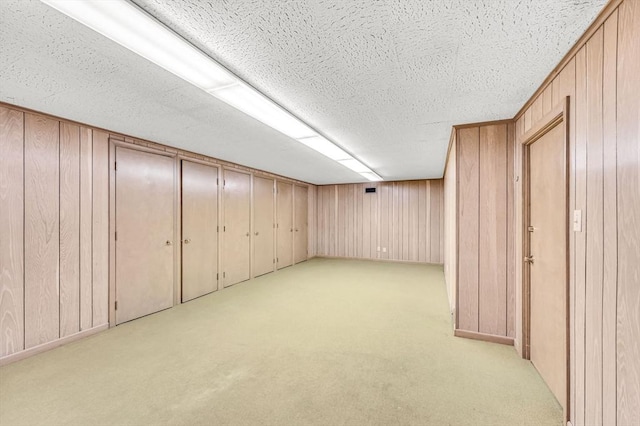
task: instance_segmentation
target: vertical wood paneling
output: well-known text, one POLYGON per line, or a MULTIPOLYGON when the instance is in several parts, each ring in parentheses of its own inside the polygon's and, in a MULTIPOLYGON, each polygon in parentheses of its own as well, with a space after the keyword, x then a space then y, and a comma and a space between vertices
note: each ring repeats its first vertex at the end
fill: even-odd
POLYGON ((416 212, 417 220, 418 237, 417 258, 420 262, 427 262, 426 251, 426 247, 429 236, 429 228, 426 222, 426 200, 427 194, 426 190, 427 186, 427 181, 421 181, 417 183, 418 203, 416 212))
POLYGON ((409 182, 409 229, 410 246, 409 249, 409 260, 419 262, 419 242, 422 236, 423 231, 420 227, 419 219, 420 213, 419 209, 420 205, 420 182, 414 181, 409 182))
POLYGON ((389 191, 390 185, 383 183, 378 187, 380 200, 380 250, 379 257, 386 260, 388 258, 389 236, 390 219, 389 212, 389 191))
POLYGON ((576 112, 575 116, 576 124, 575 163, 574 169, 575 179, 575 209, 583 211, 583 221, 582 232, 575 232, 575 304, 574 333, 575 339, 576 371, 575 384, 576 392, 575 423, 582 426, 585 422, 585 397, 584 393, 585 385, 585 252, 586 249, 585 228, 590 225, 585 221, 586 197, 586 164, 587 160, 586 145, 586 121, 587 112, 586 89, 586 50, 583 46, 576 55, 576 112))
POLYGON ((586 240, 586 296, 585 300, 586 328, 585 375, 585 398, 588 402, 586 406, 585 423, 596 425, 602 424, 602 319, 603 251, 603 170, 602 83, 603 57, 603 31, 600 27, 587 44, 587 124, 586 147, 587 151, 586 240))
POLYGON ((308 230, 309 234, 308 247, 308 257, 310 258, 316 256, 317 250, 317 187, 314 185, 310 185, 308 188, 308 230))
POLYGON ((603 293, 602 306, 603 312, 602 325, 602 390, 603 404, 602 421, 603 425, 616 424, 616 294, 617 268, 617 245, 616 148, 616 89, 617 55, 617 10, 604 24, 603 47, 604 60, 603 71, 603 97, 602 101, 603 113, 602 119, 603 129, 603 234, 604 239, 603 252, 603 293))
POLYGON ((59 178, 59 124, 57 120, 34 114, 25 114, 25 296, 25 348, 30 348, 59 338, 59 178))
POLYGON ((318 187, 318 227, 319 255, 373 259, 388 259, 405 261, 442 263, 444 211, 442 179, 432 181, 414 181, 323 186, 318 187), (324 236, 329 235, 327 240, 332 240, 333 236, 329 234, 334 223, 337 224, 335 236, 337 243, 337 254, 332 254, 330 246, 325 252, 320 252, 324 236), (376 187, 376 193, 365 193, 365 188, 376 187), (432 192, 427 190, 433 186, 432 192), (432 212, 426 212, 430 207, 432 212))
POLYGON ((430 252, 431 256, 430 261, 433 263, 441 263, 440 240, 440 229, 442 225, 441 220, 442 199, 443 195, 442 180, 437 181, 431 181, 430 213, 430 219, 431 223, 430 228, 432 231, 430 234, 430 252))
POLYGON ((634 424, 640 417, 640 261, 640 161, 640 128, 639 124, 640 110, 640 48, 640 2, 628 0, 620 5, 618 19, 617 105, 617 216, 618 220, 617 241, 618 264, 617 323, 617 422, 621 425, 634 424))
POLYGON ((457 296, 457 223, 457 149, 456 132, 454 131, 453 139, 451 145, 444 178, 444 189, 445 213, 444 217, 445 237, 444 266, 445 278, 448 290, 450 310, 454 315, 454 328, 457 328, 456 317, 455 313, 457 296))
POLYGON ((400 185, 402 193, 401 210, 402 208, 402 251, 400 257, 401 260, 409 260, 409 229, 410 225, 409 220, 409 211, 410 207, 409 200, 409 189, 407 183, 401 183, 400 185))
POLYGON ((510 337, 515 337, 515 264, 516 260, 515 255, 515 237, 514 233, 515 229, 514 206, 514 152, 515 130, 515 123, 509 123, 507 127, 508 136, 506 142, 507 156, 506 174, 507 191, 506 193, 507 201, 506 248, 507 252, 506 279, 506 335, 510 337))
MULTIPOLYGON (((432 196, 431 194, 436 192, 435 185, 432 192, 432 181, 426 181, 426 199, 424 216, 426 225, 429 230, 427 237, 425 241, 425 255, 427 259, 427 262, 434 262, 432 255, 431 248, 431 240, 432 236, 431 223, 431 200, 432 196)), ((454 159, 453 161, 458 161, 454 159)))
MULTIPOLYGON (((371 224, 371 210, 372 206, 373 198, 370 194, 363 194, 363 209, 361 219, 362 217, 362 257, 367 258, 371 258, 371 236, 370 232, 371 224)), ((359 192, 364 193, 364 186, 358 185, 359 192)))
POLYGON ((522 172, 523 152, 522 140, 525 132, 525 127, 524 116, 522 116, 515 122, 514 163, 515 184, 514 229, 514 234, 516 242, 514 255, 516 259, 514 272, 516 285, 515 288, 515 327, 514 346, 518 354, 522 356, 524 352, 522 331, 523 327, 522 302, 523 298, 522 290, 523 270, 523 264, 521 260, 523 257, 522 236, 523 230, 523 186, 522 182, 523 178, 522 172))
POLYGON ((80 130, 80 191, 79 198, 80 206, 80 239, 79 243, 80 249, 80 330, 86 330, 92 328, 93 322, 93 248, 92 240, 93 228, 93 133, 91 129, 82 127, 80 130))
POLYGON ((24 113, 0 106, 0 174, 0 203, 2 207, 0 211, 0 242, 0 357, 24 350, 24 233, 24 113))
POLYGON ((479 175, 480 183, 483 188, 495 188, 494 190, 480 191, 479 202, 479 268, 478 277, 480 288, 478 299, 479 307, 479 331, 487 334, 506 335, 506 274, 507 270, 506 259, 507 188, 506 181, 507 154, 506 149, 506 126, 502 125, 480 126, 479 155, 479 175))
POLYGON ((60 273, 60 338, 80 331, 79 303, 80 299, 80 224, 79 220, 80 212, 80 127, 62 122, 60 126, 60 273))
POLYGON ((93 327, 108 323, 108 312, 109 296, 108 279, 109 257, 109 181, 108 134, 100 131, 93 131, 93 185, 92 189, 93 199, 92 247, 93 303, 92 307, 93 313, 93 327))
POLYGON ((475 128, 459 129, 457 137, 458 143, 458 161, 457 165, 458 179, 458 272, 458 327, 464 330, 479 331, 478 290, 479 244, 478 238, 479 228, 479 186, 480 182, 479 167, 479 129, 475 128))

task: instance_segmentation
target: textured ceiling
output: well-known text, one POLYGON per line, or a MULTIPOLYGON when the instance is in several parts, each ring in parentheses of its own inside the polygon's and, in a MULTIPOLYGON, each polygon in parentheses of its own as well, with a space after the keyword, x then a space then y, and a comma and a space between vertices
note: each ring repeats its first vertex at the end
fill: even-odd
MULTIPOLYGON (((352 153, 388 180, 442 177, 450 127, 455 124, 512 117, 588 26, 602 8, 606 0, 335 0, 283 1, 241 0, 201 1, 134 0, 136 4, 267 95, 352 153)), ((36 0, 1 0, 0 5, 0 100, 314 183, 335 183, 363 181, 357 174, 239 112, 36 0)))

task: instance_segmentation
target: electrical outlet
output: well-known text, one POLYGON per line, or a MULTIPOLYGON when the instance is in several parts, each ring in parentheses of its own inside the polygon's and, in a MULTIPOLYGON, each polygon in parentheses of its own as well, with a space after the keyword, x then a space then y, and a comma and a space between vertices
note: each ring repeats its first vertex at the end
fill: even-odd
POLYGON ((380 250, 380 246, 378 246, 377 249, 378 253, 380 250))
POLYGON ((383 253, 385 253, 387 252, 387 248, 385 247, 383 247, 383 251, 382 249, 383 253))

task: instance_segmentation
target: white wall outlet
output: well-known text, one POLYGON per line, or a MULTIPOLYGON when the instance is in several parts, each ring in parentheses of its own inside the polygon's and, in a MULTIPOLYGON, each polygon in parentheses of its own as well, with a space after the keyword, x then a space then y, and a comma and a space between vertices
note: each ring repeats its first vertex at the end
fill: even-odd
POLYGON ((380 250, 380 246, 378 246, 377 249, 378 253, 380 250))
POLYGON ((573 219, 573 231, 576 232, 581 232, 582 230, 582 211, 580 210, 574 210, 573 219))
POLYGON ((387 248, 385 247, 383 247, 383 251, 382 249, 383 253, 385 253, 387 252, 387 248))

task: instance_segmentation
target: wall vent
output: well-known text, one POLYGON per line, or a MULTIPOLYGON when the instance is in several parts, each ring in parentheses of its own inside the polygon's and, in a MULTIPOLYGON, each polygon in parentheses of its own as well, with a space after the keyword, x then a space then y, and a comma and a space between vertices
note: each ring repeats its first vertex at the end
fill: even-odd
POLYGON ((365 188, 365 193, 374 193, 376 192, 376 188, 375 187, 371 187, 369 188, 365 188))

